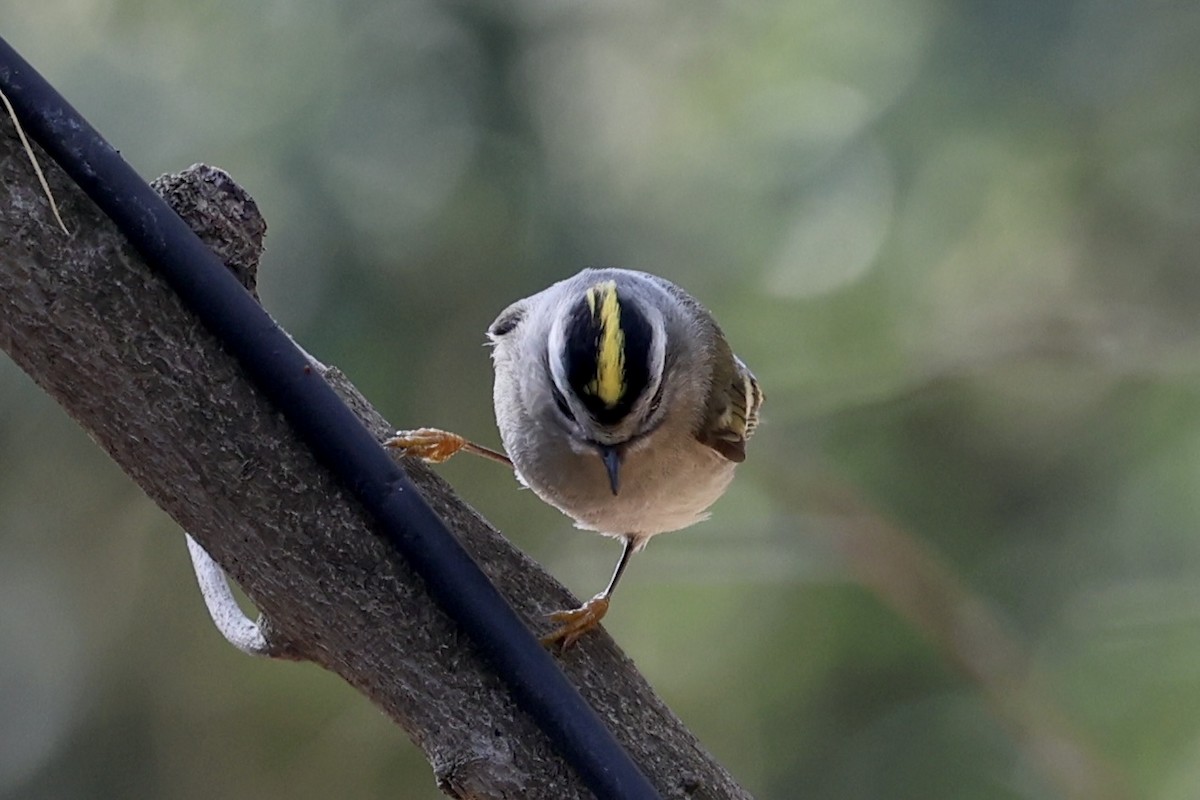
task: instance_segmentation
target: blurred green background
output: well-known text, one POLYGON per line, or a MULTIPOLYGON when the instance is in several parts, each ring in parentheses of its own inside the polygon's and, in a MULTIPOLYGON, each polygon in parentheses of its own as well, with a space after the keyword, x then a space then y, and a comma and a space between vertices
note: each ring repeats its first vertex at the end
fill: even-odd
MULTIPOLYGON (((271 227, 260 281, 265 306, 318 358, 341 367, 397 426, 441 425, 495 444, 484 329, 503 306, 587 265, 624 265, 660 272, 710 305, 768 393, 764 424, 735 485, 707 524, 657 540, 633 563, 606 626, 705 745, 759 798, 978 800, 1110 796, 1194 800, 1200 792, 1200 3, 871 0, 738 3, 553 1, 168 3, 131 0, 0 0, 1 32, 149 178, 202 161, 226 168, 256 197, 271 227)), ((0 798, 438 798, 428 766, 400 730, 338 679, 313 667, 249 660, 224 644, 209 623, 193 582, 181 532, 8 360, 0 357, 0 798)), ((468 500, 581 596, 601 588, 617 552, 614 542, 579 533, 493 465, 464 459, 443 469, 468 500)))

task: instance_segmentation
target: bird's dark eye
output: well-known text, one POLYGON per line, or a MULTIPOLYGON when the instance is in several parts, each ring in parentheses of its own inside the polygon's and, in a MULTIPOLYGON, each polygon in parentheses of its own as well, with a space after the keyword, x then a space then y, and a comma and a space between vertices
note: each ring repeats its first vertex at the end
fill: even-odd
POLYGON ((551 380, 551 386, 553 397, 558 408, 563 415, 573 422, 577 421, 568 404, 565 398, 556 386, 551 380))
POLYGON ((650 403, 648 411, 648 416, 652 416, 659 410, 663 397, 665 386, 665 379, 660 384, 650 403))

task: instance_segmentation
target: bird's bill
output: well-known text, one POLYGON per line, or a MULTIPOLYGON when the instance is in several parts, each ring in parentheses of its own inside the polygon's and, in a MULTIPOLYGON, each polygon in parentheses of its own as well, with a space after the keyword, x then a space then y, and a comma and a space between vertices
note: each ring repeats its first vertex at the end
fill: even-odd
POLYGON ((600 453, 606 469, 613 495, 617 495, 619 490, 619 474, 621 463, 621 455, 618 449, 612 446, 601 445, 600 449, 600 453))

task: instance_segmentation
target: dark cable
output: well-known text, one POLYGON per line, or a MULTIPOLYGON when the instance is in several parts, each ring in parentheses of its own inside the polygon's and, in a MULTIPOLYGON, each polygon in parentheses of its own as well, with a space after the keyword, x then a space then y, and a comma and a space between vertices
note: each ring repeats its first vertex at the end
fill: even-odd
POLYGON ((155 269, 243 367, 251 380, 286 417, 317 458, 355 494, 389 540, 424 580, 432 596, 468 635, 511 690, 516 702, 531 716, 592 792, 602 800, 659 798, 658 793, 479 568, 371 434, 311 366, 305 356, 190 229, 111 147, 39 74, 0 37, 0 86, 14 108, 22 126, 117 226, 151 268, 155 269))

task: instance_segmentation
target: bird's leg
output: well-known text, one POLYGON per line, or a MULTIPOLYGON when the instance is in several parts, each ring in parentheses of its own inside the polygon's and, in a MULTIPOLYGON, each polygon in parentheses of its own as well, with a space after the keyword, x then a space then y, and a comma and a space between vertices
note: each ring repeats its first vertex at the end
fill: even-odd
POLYGON ((583 635, 598 625, 608 611, 611 597, 633 553, 638 549, 639 539, 633 535, 624 538, 624 547, 608 585, 603 591, 575 609, 551 613, 548 617, 561 626, 540 640, 543 645, 548 647, 558 644, 562 650, 566 650, 583 635))
POLYGON ((461 450, 487 458, 513 468, 512 460, 503 453, 474 443, 457 434, 434 428, 421 428, 413 430, 402 430, 383 442, 383 446, 401 450, 404 454, 418 458, 429 463, 442 463, 461 450))

